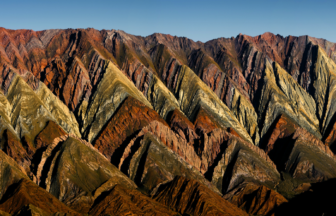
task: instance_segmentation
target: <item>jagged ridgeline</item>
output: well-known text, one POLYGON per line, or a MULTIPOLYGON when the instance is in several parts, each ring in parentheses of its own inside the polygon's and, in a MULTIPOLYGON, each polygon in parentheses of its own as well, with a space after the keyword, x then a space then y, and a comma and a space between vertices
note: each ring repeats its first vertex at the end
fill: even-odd
POLYGON ((318 215, 336 213, 327 195, 334 193, 330 186, 336 176, 336 93, 336 44, 307 36, 295 37, 291 36, 285 37, 268 33, 255 37, 240 34, 236 37, 215 39, 205 43, 193 41, 187 38, 161 34, 155 34, 145 37, 131 35, 119 30, 76 29, 35 31, 29 30, 12 30, 0 28, 0 183, 0 215, 52 215, 56 214, 85 215, 293 215, 301 214, 318 215))

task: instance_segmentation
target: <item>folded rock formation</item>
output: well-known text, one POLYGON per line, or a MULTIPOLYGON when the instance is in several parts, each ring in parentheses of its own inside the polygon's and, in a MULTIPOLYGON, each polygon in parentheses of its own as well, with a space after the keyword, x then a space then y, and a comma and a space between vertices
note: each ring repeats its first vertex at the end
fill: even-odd
MULTIPOLYGON (((290 214, 290 208, 301 205, 306 199, 320 193, 319 185, 328 185, 336 176, 336 106, 334 102, 336 85, 336 44, 309 36, 289 37, 267 33, 254 37, 241 34, 231 38, 219 38, 203 43, 186 38, 157 33, 145 37, 132 35, 120 30, 60 29, 39 31, 27 30, 0 29, 0 215, 104 215, 273 215, 290 214)), ((315 212, 320 213, 333 213, 332 209, 321 204, 315 212)))

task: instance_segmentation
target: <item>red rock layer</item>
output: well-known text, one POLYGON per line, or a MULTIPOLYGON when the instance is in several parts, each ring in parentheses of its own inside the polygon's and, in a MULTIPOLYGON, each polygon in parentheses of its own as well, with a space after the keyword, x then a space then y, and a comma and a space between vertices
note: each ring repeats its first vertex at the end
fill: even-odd
POLYGON ((172 130, 176 132, 178 134, 184 139, 191 144, 193 144, 194 140, 198 138, 198 135, 196 134, 194 125, 190 122, 188 118, 184 115, 179 110, 175 109, 167 118, 167 122, 172 130))
POLYGON ((198 215, 209 215, 207 216, 215 215, 232 216, 237 215, 238 216, 248 215, 248 214, 234 205, 230 203, 214 192, 209 189, 205 186, 194 180, 190 180, 183 177, 175 177, 173 181, 161 186, 160 187, 157 192, 153 195, 153 199, 165 205, 181 214, 198 215))
POLYGON ((224 198, 232 203, 245 210, 247 213, 255 215, 266 215, 275 216, 275 210, 281 205, 288 201, 280 194, 275 191, 268 188, 264 186, 259 186, 252 183, 243 183, 225 195, 224 198))
POLYGON ((96 148, 104 155, 110 160, 112 156, 115 152, 123 143, 128 138, 135 135, 136 131, 137 132, 149 124, 150 122, 155 121, 161 122, 164 125, 168 126, 166 122, 160 117, 158 113, 143 104, 139 101, 129 96, 120 106, 118 110, 112 117, 102 131, 97 137, 93 143, 94 147, 96 148))
POLYGON ((326 136, 327 135, 324 141, 326 145, 330 146, 330 148, 334 151, 332 152, 336 152, 335 150, 336 146, 335 144, 336 138, 336 121, 333 125, 331 122, 330 128, 330 132, 326 132, 326 136))
POLYGON ((269 138, 267 143, 264 148, 266 152, 276 164, 279 162, 279 157, 288 157, 292 147, 297 139, 298 140, 307 141, 303 142, 308 146, 311 145, 316 147, 328 156, 332 158, 336 158, 334 154, 331 150, 328 145, 326 145, 320 140, 314 136, 306 130, 300 127, 294 122, 284 115, 282 115, 276 123, 274 128, 269 138))
POLYGON ((298 127, 296 124, 287 117, 285 115, 281 115, 275 126, 265 147, 265 151, 269 154, 273 150, 274 146, 276 143, 277 141, 280 145, 283 144, 288 144, 286 143, 279 142, 280 140, 290 136, 294 134, 294 133, 298 127))
POLYGON ((35 139, 36 147, 38 149, 44 147, 46 147, 53 142, 54 139, 61 136, 66 135, 66 133, 62 128, 52 121, 50 121, 46 124, 48 125, 37 135, 35 139))
POLYGON ((154 137, 161 141, 167 147, 172 150, 185 160, 188 163, 193 166, 198 170, 202 172, 201 169, 201 161, 199 157, 194 150, 194 147, 187 143, 187 141, 170 129, 169 126, 157 121, 150 122, 150 124, 143 128, 141 130, 125 147, 124 152, 120 160, 119 168, 121 166, 125 158, 127 158, 131 153, 132 147, 137 139, 142 137, 146 134, 149 133, 154 137))
POLYGON ((13 158, 18 164, 24 168, 27 174, 30 174, 30 168, 31 162, 33 155, 35 152, 35 148, 30 143, 24 142, 23 141, 24 145, 21 143, 20 139, 15 136, 10 130, 6 129, 4 132, 5 143, 4 146, 4 152, 9 156, 13 158))
POLYGON ((211 115, 206 112, 201 106, 200 108, 194 122, 195 129, 198 134, 208 133, 209 132, 217 128, 220 128, 220 126, 211 115))
POLYGON ((191 69, 199 76, 204 83, 208 85, 227 106, 231 108, 232 97, 235 90, 241 92, 249 102, 250 98, 248 94, 249 85, 246 81, 245 77, 243 76, 242 71, 238 64, 235 61, 233 56, 227 51, 224 56, 218 57, 217 61, 222 62, 222 70, 215 60, 204 51, 200 49, 194 51, 189 55, 188 60, 188 64, 191 69))
POLYGON ((49 213, 58 213, 56 212, 68 213, 72 215, 81 215, 74 211, 61 202, 55 197, 44 190, 32 182, 23 178, 17 185, 14 185, 8 189, 3 199, 3 201, 0 205, 0 209, 6 212, 13 214, 19 210, 26 205, 31 204, 49 213))
POLYGON ((113 189, 105 194, 102 198, 98 197, 96 202, 91 208, 89 212, 90 215, 141 215, 145 216, 146 215, 161 216, 176 215, 176 213, 172 211, 165 206, 153 200, 134 189, 127 189, 117 184, 113 189))

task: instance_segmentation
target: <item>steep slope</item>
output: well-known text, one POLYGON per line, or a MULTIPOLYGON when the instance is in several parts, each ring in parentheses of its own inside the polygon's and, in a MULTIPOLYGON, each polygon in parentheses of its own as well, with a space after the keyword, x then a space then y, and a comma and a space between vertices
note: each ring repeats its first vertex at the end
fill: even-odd
POLYGON ((1 185, 0 195, 0 199, 3 197, 6 191, 10 185, 11 185, 18 182, 23 178, 28 179, 28 178, 24 169, 15 162, 12 158, 8 156, 2 151, 0 151, 0 176, 1 180, 0 187, 1 185))
MULTIPOLYGON (((30 178, 46 191, 38 193, 46 197, 53 195, 70 208, 83 214, 138 214, 142 215, 179 214, 238 214, 239 210, 222 200, 221 195, 250 214, 272 215, 309 192, 316 182, 327 182, 336 177, 336 160, 334 155, 336 138, 335 98, 336 44, 307 36, 285 37, 268 33, 254 37, 240 34, 236 37, 215 39, 205 43, 193 41, 187 38, 156 33, 146 37, 136 36, 117 30, 74 29, 37 31, 27 30, 11 30, 0 28, 0 145, 3 158, 1 197, 7 188, 24 178, 30 178)), ((41 207, 43 199, 31 200, 23 193, 33 187, 27 185, 11 201, 20 200, 21 205, 11 212, 17 214, 52 214, 41 207)))
POLYGON ((165 206, 147 197, 139 192, 140 191, 125 188, 118 184, 111 189, 108 193, 100 196, 90 210, 89 215, 105 215, 109 214, 116 215, 158 215, 156 216, 165 215, 177 215, 177 213, 169 209, 165 206))
POLYGON ((275 62, 273 67, 270 62, 267 61, 264 76, 264 84, 261 92, 258 110, 259 116, 259 124, 263 125, 261 133, 261 138, 265 135, 270 126, 279 115, 283 113, 289 116, 300 125, 315 135, 316 137, 321 138, 321 134, 319 132, 319 122, 315 114, 316 112, 316 107, 313 98, 304 91, 293 79, 293 78, 276 63, 275 62))
POLYGON ((13 214, 21 210, 21 215, 23 210, 21 208, 27 205, 32 205, 42 210, 42 212, 49 213, 67 213, 73 215, 81 215, 74 211, 61 202, 56 198, 32 182, 26 179, 22 179, 21 181, 11 186, 7 191, 1 202, 0 207, 3 211, 13 214))
MULTIPOLYGON (((216 62, 207 54, 201 49, 192 52, 188 58, 188 63, 190 68, 194 70, 195 72, 206 85, 210 87, 213 92, 223 101, 234 114, 240 123, 242 125, 243 125, 251 137, 254 138, 254 141, 257 145, 259 142, 259 133, 257 119, 257 114, 254 109, 253 105, 251 103, 248 95, 243 88, 243 83, 247 84, 243 77, 243 81, 237 80, 240 84, 240 85, 231 79, 235 76, 227 73, 235 73, 236 68, 231 70, 229 68, 225 68, 226 73, 224 73, 216 62)), ((232 68, 232 62, 230 66, 232 68)))
POLYGON ((129 95, 120 105, 118 109, 111 118, 106 125, 101 131, 97 137, 93 142, 93 145, 105 156, 111 161, 112 155, 114 159, 112 162, 113 164, 118 165, 117 159, 116 158, 121 156, 119 151, 123 150, 125 143, 124 142, 131 138, 140 130, 151 122, 155 120, 167 125, 165 121, 153 110, 146 106, 142 103, 136 99, 129 95))
POLYGON ((82 213, 87 213, 94 200, 94 192, 110 179, 113 179, 111 184, 107 184, 102 188, 100 190, 104 191, 103 188, 107 189, 118 183, 123 185, 128 188, 136 188, 135 184, 124 175, 115 167, 90 144, 82 140, 65 135, 54 139, 53 143, 49 145, 42 155, 41 161, 38 166, 37 175, 37 183, 61 201, 82 213))
POLYGON ((94 140, 97 135, 102 128, 105 123, 109 120, 120 104, 129 96, 131 96, 137 99, 152 109, 152 106, 133 84, 133 83, 126 78, 122 73, 114 64, 110 62, 106 62, 104 66, 103 70, 105 70, 102 79, 102 81, 98 83, 97 89, 89 102, 84 101, 81 105, 80 110, 82 122, 82 132, 84 137, 90 141, 94 140))
POLYGON ((182 177, 176 177, 174 180, 161 186, 157 192, 153 196, 154 200, 166 205, 173 209, 182 214, 201 215, 238 215, 242 216, 244 215, 248 215, 247 213, 225 200, 217 194, 211 191, 206 187, 196 181, 187 179, 182 177))
POLYGON ((10 121, 17 134, 21 137, 26 136, 32 142, 37 134, 40 132, 47 122, 51 120, 58 123, 63 129, 69 133, 73 133, 80 136, 78 125, 74 115, 68 109, 56 96, 52 94, 50 90, 43 85, 45 84, 37 82, 37 86, 30 86, 24 79, 26 74, 30 72, 20 75, 9 69, 6 77, 4 81, 3 90, 5 93, 7 100, 10 105, 10 121), (35 89, 31 88, 35 87, 35 89))
POLYGON ((194 73, 191 69, 185 66, 182 66, 174 72, 174 83, 166 83, 174 92, 177 97, 180 104, 180 108, 186 115, 189 119, 194 120, 196 116, 198 109, 201 107, 214 115, 218 119, 222 126, 227 127, 232 127, 245 139, 252 142, 251 138, 246 131, 240 124, 236 118, 231 112, 225 104, 212 92, 210 88, 203 83, 194 73))
POLYGON ((264 186, 259 186, 252 183, 243 183, 236 188, 225 195, 224 198, 234 204, 243 209, 250 214, 257 215, 270 215, 275 216, 275 210, 280 206, 288 201, 280 194, 275 191, 268 188, 264 186))
POLYGON ((215 192, 221 194, 216 187, 215 187, 209 182, 194 168, 187 163, 177 154, 160 142, 158 137, 149 132, 135 138, 134 138, 127 147, 120 161, 119 167, 122 171, 127 172, 131 180, 132 180, 140 186, 146 191, 150 193, 152 191, 159 185, 163 183, 171 180, 176 176, 182 176, 199 181, 215 192))
MULTIPOLYGON (((26 173, 30 176, 31 176, 30 169, 30 167, 35 149, 30 143, 26 142, 21 143, 20 139, 9 130, 5 130, 3 136, 4 144, 2 148, 5 153, 12 158, 17 162, 19 166, 23 167, 26 173)), ((24 142, 27 139, 23 139, 24 142)))
POLYGON ((122 31, 116 31, 112 30, 105 33, 105 41, 104 41, 106 49, 112 53, 117 60, 119 66, 125 74, 145 96, 152 105, 155 111, 156 111, 165 119, 168 112, 179 107, 177 100, 162 82, 155 66, 151 58, 152 56, 151 51, 147 52, 148 43, 146 45, 142 38, 127 34, 122 31))

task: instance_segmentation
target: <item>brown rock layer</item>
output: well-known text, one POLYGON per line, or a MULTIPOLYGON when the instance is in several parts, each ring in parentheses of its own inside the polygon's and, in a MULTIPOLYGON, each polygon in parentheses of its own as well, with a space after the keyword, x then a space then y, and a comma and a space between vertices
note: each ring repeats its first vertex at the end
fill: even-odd
POLYGON ((231 191, 224 195, 224 198, 232 203, 245 210, 247 213, 255 215, 269 215, 274 216, 275 211, 281 204, 288 202, 283 196, 275 191, 268 188, 264 186, 259 186, 255 184, 251 183, 243 183, 235 188, 231 191))
POLYGON ((184 139, 191 144, 193 144, 194 140, 198 138, 198 135, 196 134, 194 125, 190 122, 188 118, 182 114, 180 110, 174 109, 176 110, 172 111, 167 118, 167 122, 172 130, 174 131, 178 134, 184 139))
POLYGON ((46 147, 53 142, 54 139, 58 137, 66 135, 66 132, 59 126, 52 121, 49 121, 46 127, 36 136, 35 141, 36 145, 36 149, 43 148, 41 147, 46 147))
POLYGON ((163 124, 168 126, 166 122, 153 110, 143 104, 139 101, 129 96, 120 106, 118 110, 112 117, 97 137, 93 144, 98 150, 110 160, 111 160, 113 155, 118 148, 123 148, 122 144, 128 139, 133 136, 134 136, 136 132, 147 126, 150 122, 155 121, 161 122, 163 124))
POLYGON ((155 215, 159 216, 164 215, 176 215, 176 213, 169 209, 165 206, 155 201, 144 195, 140 191, 125 188, 120 185, 115 185, 111 191, 106 192, 96 199, 95 203, 91 208, 89 212, 90 215, 151 215, 155 215))
POLYGON ((30 168, 31 162, 33 155, 35 152, 35 148, 30 143, 26 142, 21 143, 20 139, 15 136, 11 131, 7 129, 7 130, 4 131, 4 137, 6 140, 4 145, 4 149, 3 149, 6 154, 11 157, 21 166, 26 170, 26 173, 30 175, 30 168))
POLYGON ((203 185, 193 180, 189 180, 185 178, 181 177, 176 177, 173 181, 161 186, 155 194, 153 194, 153 199, 182 214, 199 215, 235 215, 239 216, 248 215, 248 214, 234 205, 230 203, 217 194, 213 192, 203 185))
POLYGON ((68 213, 72 215, 81 215, 74 211, 61 202, 56 198, 32 182, 23 178, 19 183, 13 185, 7 190, 5 195, 2 199, 0 206, 0 209, 11 214, 15 213, 19 210, 26 205, 31 204, 43 210, 48 213, 58 213, 56 212, 68 213))

